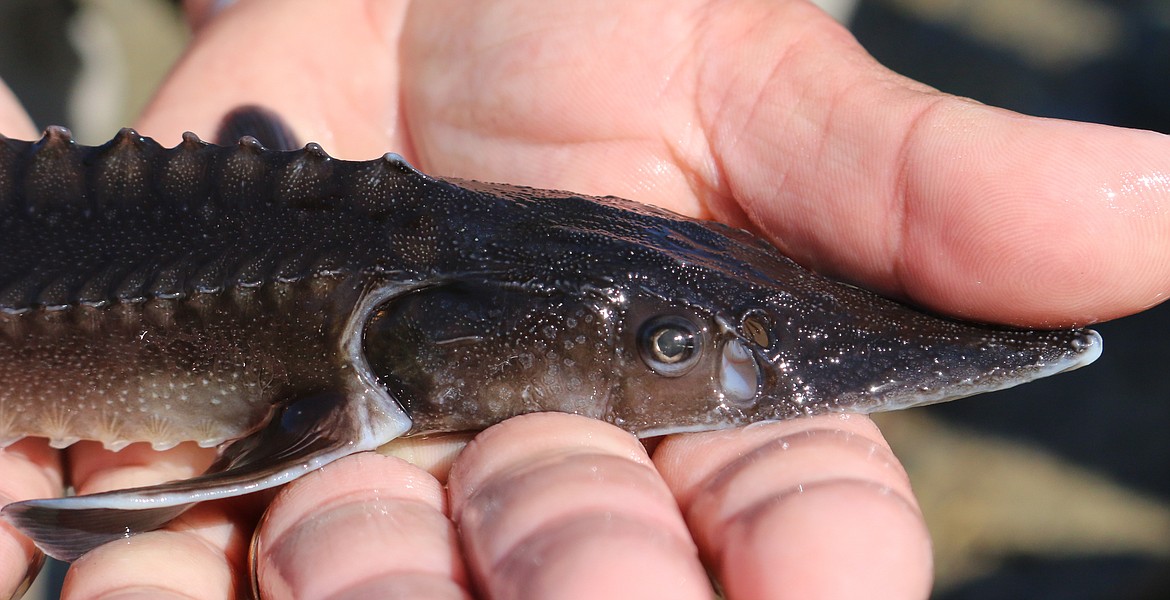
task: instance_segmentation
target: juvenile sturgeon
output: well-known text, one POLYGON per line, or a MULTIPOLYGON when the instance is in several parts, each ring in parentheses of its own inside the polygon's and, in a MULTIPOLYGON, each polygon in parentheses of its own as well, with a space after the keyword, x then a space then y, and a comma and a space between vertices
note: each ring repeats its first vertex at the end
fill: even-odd
POLYGON ((2 515, 52 556, 69 561, 104 542, 161 526, 194 503, 275 487, 348 454, 374 449, 399 436, 481 429, 514 415, 548 410, 590 415, 642 436, 713 429, 836 411, 864 413, 928 404, 1004 388, 1088 364, 1100 354, 1101 338, 1091 330, 1038 331, 988 327, 936 317, 809 271, 747 232, 623 200, 424 175, 395 154, 363 163, 333 159, 313 143, 297 151, 269 151, 249 137, 230 147, 206 144, 190 133, 173 149, 126 129, 101 147, 78 146, 65 129, 53 127, 36 143, 0 138, 0 444, 35 435, 60 448, 86 438, 116 450, 138 441, 162 450, 185 440, 219 448, 219 458, 205 474, 188 480, 92 495, 18 502, 5 506, 2 515))

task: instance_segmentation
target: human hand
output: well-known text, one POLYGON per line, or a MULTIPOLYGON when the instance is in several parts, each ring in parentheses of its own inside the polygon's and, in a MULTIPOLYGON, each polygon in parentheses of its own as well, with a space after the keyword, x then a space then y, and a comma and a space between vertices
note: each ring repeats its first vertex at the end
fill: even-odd
MULTIPOLYGON (((258 102, 285 116, 303 138, 318 141, 335 156, 364 159, 394 149, 430 173, 619 195, 758 228, 801 262, 953 314, 1019 324, 1062 324, 1116 317, 1155 303, 1167 288, 1166 141, 1152 134, 1021 117, 945 96, 881 70, 838 26, 803 2, 686 3, 458 3, 264 2, 244 2, 205 24, 188 55, 139 124, 141 132, 172 144, 184 128, 210 136, 226 109, 258 102)), ((636 593, 635 583, 671 597, 709 594, 690 543, 733 597, 829 596, 922 597, 929 591, 929 546, 907 482, 876 430, 863 417, 810 419, 733 431, 672 437, 654 451, 651 465, 632 442, 604 424, 554 414, 507 421, 464 454, 451 477, 451 504, 445 507, 437 485, 397 462, 367 456, 351 458, 286 489, 264 521, 257 560, 261 588, 277 592, 283 584, 354 586, 393 583, 407 563, 436 583, 465 571, 481 591, 590 595, 590 584, 636 593), (424 514, 452 512, 458 526, 423 516, 432 527, 408 537, 360 537, 346 527, 395 528, 386 498, 424 488, 424 514), (312 514, 335 525, 356 513, 363 517, 327 530, 300 525, 295 536, 281 536, 323 489, 349 492, 312 514), (320 565, 361 543, 392 546, 341 560, 351 571, 323 568, 293 578, 293 565, 320 565), (539 482, 588 480, 567 500, 539 482), (491 520, 473 521, 483 499, 491 499, 491 520), (436 558, 429 571, 400 557, 417 559, 436 558), (624 528, 595 526, 605 514, 624 528), (655 582, 670 573, 681 590, 655 582), (410 476, 416 487, 385 487, 410 476)), ((216 597, 240 582, 248 522, 242 503, 215 503, 167 530, 102 548, 75 564, 67 594, 153 585, 198 597, 216 597)), ((187 458, 126 469, 142 456, 100 454, 88 479, 91 489, 184 476, 187 458)))

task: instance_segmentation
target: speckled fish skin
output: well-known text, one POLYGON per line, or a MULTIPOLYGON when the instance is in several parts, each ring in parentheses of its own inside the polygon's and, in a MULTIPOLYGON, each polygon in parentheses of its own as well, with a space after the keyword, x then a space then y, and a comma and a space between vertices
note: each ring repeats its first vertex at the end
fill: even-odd
POLYGON ((70 560, 102 542, 159 526, 195 502, 276 486, 347 454, 374 448, 400 435, 480 429, 517 414, 549 409, 600 418, 641 436, 718 428, 834 411, 869 412, 931 403, 1002 388, 1088 364, 1101 352, 1100 338, 1090 330, 1032 331, 986 327, 939 318, 809 272, 749 233, 623 200, 425 176, 394 155, 363 163, 331 159, 315 144, 294 152, 269 151, 247 137, 234 146, 214 146, 189 135, 171 149, 126 129, 103 147, 79 146, 59 127, 35 143, 0 138, 0 443, 37 435, 60 447, 88 438, 115 449, 136 441, 162 449, 186 440, 220 448, 220 458, 204 475, 180 482, 71 498, 27 501, 6 506, 2 514, 53 556, 70 560))

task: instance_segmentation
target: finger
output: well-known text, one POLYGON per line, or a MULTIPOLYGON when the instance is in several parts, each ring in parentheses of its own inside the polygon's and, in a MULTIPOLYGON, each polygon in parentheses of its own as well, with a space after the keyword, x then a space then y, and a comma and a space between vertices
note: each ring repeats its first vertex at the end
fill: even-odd
POLYGON ((337 461, 286 486, 271 505, 256 536, 255 567, 262 598, 391 597, 468 598, 466 577, 458 551, 458 542, 453 525, 447 518, 443 487, 428 474, 400 460, 366 452, 337 461))
POLYGON ((425 471, 441 483, 446 483, 451 466, 458 455, 475 434, 468 432, 447 434, 435 434, 422 437, 411 437, 397 438, 378 448, 377 452, 382 455, 395 457, 405 461, 425 471))
POLYGON ((926 306, 965 317, 1030 325, 1062 325, 1118 317, 1156 304, 1170 292, 1170 138, 1147 132, 1027 117, 945 95, 892 73, 877 64, 842 27, 803 1, 729 4, 698 41, 699 79, 710 83, 698 91, 699 113, 725 183, 722 190, 742 206, 752 221, 799 261, 885 291, 905 295, 926 306))
POLYGON ((37 135, 36 129, 31 120, 10 89, 0 80, 0 134, 16 139, 36 139, 37 135))
MULTIPOLYGON (((62 488, 61 472, 57 452, 50 449, 44 440, 24 439, 0 450, 0 506, 16 501, 60 495, 62 488)), ((27 586, 40 569, 44 557, 28 538, 18 532, 6 521, 0 520, 0 598, 19 596, 15 593, 27 586)))
POLYGON ((131 444, 116 452, 104 449, 99 442, 81 441, 70 447, 71 482, 80 494, 94 493, 162 483, 168 481, 191 478, 202 473, 214 461, 215 449, 201 448, 193 443, 183 443, 164 451, 154 451, 148 443, 131 444))
POLYGON ((240 571, 233 566, 223 548, 209 543, 201 536, 159 530, 138 535, 121 542, 111 542, 88 553, 73 563, 66 575, 62 590, 62 599, 110 597, 114 595, 147 598, 171 598, 219 600, 226 598, 247 597, 246 579, 236 575, 240 571))
POLYGON ((456 461, 449 482, 453 518, 459 527, 468 564, 478 588, 496 598, 711 598, 711 589, 673 498, 653 469, 640 443, 634 437, 602 422, 565 414, 544 413, 517 417, 489 429, 473 440, 456 461))
MULTIPOLYGON (((0 506, 15 501, 60 495, 63 487, 58 453, 50 449, 44 440, 25 439, 0 449, 0 506)), ((0 598, 13 597, 31 582, 39 570, 44 557, 30 540, 11 527, 7 521, 0 521, 0 598)), ((17 139, 36 139, 37 135, 32 122, 9 89, 0 81, 0 134, 17 139)))
POLYGON ((241 105, 260 104, 280 114, 303 141, 319 141, 333 156, 366 159, 380 155, 392 147, 406 153, 404 133, 399 129, 396 100, 397 60, 394 39, 406 2, 366 2, 362 0, 346 0, 324 3, 313 0, 240 0, 218 12, 198 29, 188 49, 138 121, 138 130, 170 145, 178 142, 181 133, 189 129, 210 140, 225 113, 241 105))
MULTIPOLYGON (((137 535, 101 546, 76 561, 68 572, 64 589, 65 597, 88 598, 123 591, 148 590, 152 594, 189 598, 213 598, 234 597, 237 590, 247 590, 246 551, 251 532, 261 510, 262 500, 254 496, 199 504, 161 530, 137 535)), ((203 472, 215 454, 188 442, 166 451, 154 451, 146 444, 133 444, 117 452, 106 451, 94 442, 82 442, 70 449, 73 481, 79 493, 91 493, 149 485, 189 478, 203 472)))
POLYGON ((928 534, 905 474, 872 422, 863 417, 828 416, 752 426, 741 429, 667 437, 656 449, 653 460, 675 494, 702 553, 732 599, 831 598, 927 598, 931 584, 931 552, 928 534))

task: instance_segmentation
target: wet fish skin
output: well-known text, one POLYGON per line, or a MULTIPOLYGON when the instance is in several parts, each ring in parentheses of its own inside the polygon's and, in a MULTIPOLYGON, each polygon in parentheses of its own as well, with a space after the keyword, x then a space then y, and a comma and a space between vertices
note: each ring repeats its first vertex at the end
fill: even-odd
POLYGON ((0 138, 0 442, 38 435, 58 446, 93 438, 114 449, 138 440, 162 448, 187 440, 221 447, 220 459, 201 477, 157 486, 7 505, 2 514, 53 556, 71 560, 99 543, 159 526, 195 502, 276 486, 342 456, 371 449, 401 435, 481 429, 515 414, 552 409, 593 416, 643 436, 716 428, 832 411, 872 412, 935 402, 996 389, 1087 364, 1100 353, 1101 339, 1089 330, 1048 332, 986 327, 936 317, 809 272, 747 232, 614 198, 426 176, 393 155, 367 163, 333 160, 314 144, 295 152, 271 152, 248 138, 228 148, 205 144, 192 135, 170 150, 127 129, 102 147, 79 146, 59 127, 35 143, 0 138))

